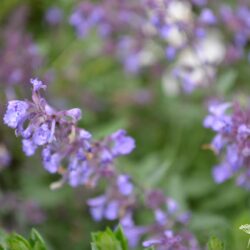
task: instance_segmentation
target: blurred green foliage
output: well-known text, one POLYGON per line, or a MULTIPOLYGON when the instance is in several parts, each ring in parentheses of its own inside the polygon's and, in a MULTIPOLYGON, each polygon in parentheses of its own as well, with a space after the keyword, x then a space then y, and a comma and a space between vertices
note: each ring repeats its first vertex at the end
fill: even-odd
POLYGON ((7 234, 1 231, 0 234, 0 249, 3 250, 47 250, 47 248, 44 241, 38 232, 34 229, 32 229, 30 235, 29 239, 26 239, 20 235, 15 233, 9 234, 7 234))

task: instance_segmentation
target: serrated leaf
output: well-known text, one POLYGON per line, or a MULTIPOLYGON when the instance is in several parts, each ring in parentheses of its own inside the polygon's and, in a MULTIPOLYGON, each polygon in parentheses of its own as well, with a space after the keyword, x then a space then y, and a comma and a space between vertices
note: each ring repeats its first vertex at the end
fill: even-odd
POLYGON ((114 232, 110 229, 108 228, 103 232, 92 233, 92 241, 91 246, 92 250, 128 250, 127 245, 127 241, 125 237, 121 228, 118 228, 116 232, 114 232))
POLYGON ((208 243, 208 249, 211 250, 224 250, 225 248, 224 249, 224 244, 221 240, 214 236, 212 237, 211 237, 208 243))

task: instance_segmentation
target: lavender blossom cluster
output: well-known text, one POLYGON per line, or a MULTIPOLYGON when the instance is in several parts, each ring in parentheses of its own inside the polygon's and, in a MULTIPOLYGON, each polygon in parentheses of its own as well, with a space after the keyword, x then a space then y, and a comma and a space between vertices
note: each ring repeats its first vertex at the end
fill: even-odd
POLYGON ((186 226, 190 216, 186 213, 181 213, 176 202, 172 199, 164 196, 162 192, 158 190, 140 190, 130 176, 119 172, 115 166, 115 159, 120 156, 130 154, 135 147, 135 142, 133 138, 127 135, 125 130, 119 130, 99 141, 93 141, 92 136, 87 130, 78 127, 77 123, 81 118, 81 110, 77 108, 67 110, 57 111, 48 104, 41 94, 41 91, 46 89, 46 85, 37 79, 31 79, 31 83, 33 87, 32 96, 32 101, 13 100, 8 103, 7 110, 4 116, 4 123, 11 128, 15 129, 16 135, 22 137, 23 152, 28 156, 32 156, 39 147, 42 149, 42 161, 45 169, 52 174, 57 173, 62 176, 60 184, 67 183, 74 188, 80 185, 88 187, 95 187, 101 179, 106 181, 107 186, 104 194, 87 201, 92 216, 95 221, 99 221, 103 219, 110 220, 118 220, 123 227, 127 237, 131 246, 134 247, 138 244, 141 238, 146 236, 149 239, 142 244, 146 247, 154 246, 158 249, 171 249, 194 250, 199 249, 198 243, 193 234, 189 232, 186 226), (142 226, 138 225, 134 222, 134 215, 139 207, 143 207, 152 212, 153 221, 151 224, 142 226))
POLYGON ((70 23, 75 29, 78 36, 83 38, 87 36, 91 30, 95 29, 97 33, 104 41, 102 52, 109 55, 110 54, 115 55, 123 64, 126 71, 130 73, 137 73, 142 66, 146 64, 150 64, 152 55, 146 48, 150 35, 151 37, 150 30, 146 29, 145 24, 147 21, 147 16, 144 8, 140 1, 136 1, 130 0, 126 1, 120 0, 105 0, 100 3, 93 3, 90 1, 85 1, 79 4, 75 9, 70 18, 70 23))
POLYGON ((4 123, 15 130, 17 136, 21 136, 22 140, 23 150, 27 156, 33 155, 38 147, 42 147, 42 159, 44 167, 49 173, 60 173, 63 177, 63 181, 67 182, 74 187, 82 184, 95 186, 99 178, 104 175, 111 175, 114 171, 114 159, 122 155, 128 154, 134 149, 135 145, 134 141, 131 137, 127 136, 125 130, 120 130, 101 140, 96 142, 92 140, 92 135, 84 129, 77 127, 77 123, 81 118, 81 110, 77 108, 61 111, 57 111, 51 107, 41 95, 41 90, 47 87, 37 79, 30 79, 33 86, 32 97, 32 101, 25 101, 15 100, 9 101, 6 113, 4 116, 4 123), (63 161, 65 166, 61 166, 63 161))
POLYGON ((159 69, 161 73, 159 74, 162 78, 164 89, 169 89, 167 85, 171 85, 180 83, 185 92, 189 93, 198 87, 210 85, 216 81, 218 72, 218 68, 222 65, 228 67, 232 64, 238 61, 247 59, 245 55, 249 54, 247 46, 249 39, 249 34, 250 22, 248 17, 250 12, 249 1, 243 1, 233 8, 230 4, 203 0, 184 1, 176 0, 160 0, 110 1, 111 0, 100 3, 93 3, 89 1, 85 1, 76 7, 70 18, 70 23, 75 29, 79 37, 85 37, 91 30, 95 29, 104 42, 103 52, 113 55, 121 60, 126 71, 132 73, 136 73, 145 67, 153 67, 159 69), (166 71, 164 68, 164 56, 170 64, 166 71), (221 27, 224 27, 225 33, 221 32, 221 27))
POLYGON ((209 110, 210 114, 204 119, 204 126, 211 129, 217 133, 211 143, 212 150, 218 155, 222 157, 222 162, 214 167, 213 172, 213 177, 217 183, 221 183, 234 176, 237 176, 236 181, 237 185, 242 186, 247 189, 250 189, 250 143, 249 139, 250 133, 249 109, 242 109, 239 104, 223 103, 210 105, 209 110))

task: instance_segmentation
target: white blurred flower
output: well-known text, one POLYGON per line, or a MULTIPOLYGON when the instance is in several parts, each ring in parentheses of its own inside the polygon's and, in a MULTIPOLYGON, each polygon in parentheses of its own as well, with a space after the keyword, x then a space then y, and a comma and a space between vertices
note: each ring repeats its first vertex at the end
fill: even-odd
POLYGON ((167 7, 166 16, 166 21, 169 22, 188 22, 192 20, 193 19, 193 15, 191 5, 189 2, 185 1, 181 1, 175 0, 177 1, 170 1, 167 7))

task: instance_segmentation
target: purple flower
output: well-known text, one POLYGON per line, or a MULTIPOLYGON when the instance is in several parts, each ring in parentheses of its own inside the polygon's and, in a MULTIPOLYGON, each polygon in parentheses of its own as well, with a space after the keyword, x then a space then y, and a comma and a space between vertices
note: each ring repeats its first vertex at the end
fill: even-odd
POLYGON ((119 205, 118 201, 114 200, 110 200, 112 201, 109 201, 105 209, 104 216, 109 220, 114 220, 118 218, 119 206, 119 205))
POLYGON ((46 89, 47 86, 42 83, 42 81, 41 81, 36 78, 32 79, 30 79, 30 82, 33 86, 33 90, 35 91, 39 91, 41 89, 46 89))
POLYGON ((166 55, 167 59, 171 60, 175 59, 176 53, 176 48, 172 47, 173 46, 168 46, 166 49, 166 55))
POLYGON ((60 8, 56 7, 51 7, 53 8, 49 8, 46 13, 45 18, 48 23, 52 25, 57 25, 62 21, 63 15, 62 10, 60 8))
POLYGON ((37 148, 37 146, 38 145, 34 144, 33 140, 29 139, 23 139, 22 142, 22 148, 26 155, 28 156, 32 156, 35 152, 37 148))
POLYGON ((128 195, 132 193, 133 189, 133 185, 130 180, 130 177, 126 175, 120 175, 117 179, 117 185, 119 189, 119 192, 124 195, 128 195))
POLYGON ((205 9, 203 9, 200 16, 200 21, 205 23, 208 24, 212 25, 216 23, 217 19, 212 10, 207 8, 205 9))
POLYGON ((129 136, 126 135, 126 131, 122 130, 118 130, 118 131, 112 134, 111 137, 111 138, 113 141, 112 153, 114 156, 125 155, 131 153, 135 147, 135 142, 133 138, 129 136))
POLYGON ((229 103, 221 103, 223 104, 212 105, 209 107, 209 111, 211 114, 212 115, 208 115, 204 120, 204 127, 211 128, 215 131, 219 131, 226 127, 230 125, 231 121, 230 117, 226 115, 225 116, 225 112, 229 107, 233 106, 229 103))
POLYGON ((66 111, 66 115, 70 116, 75 122, 80 120, 82 117, 82 113, 80 109, 78 108, 73 108, 75 109, 71 109, 66 111))
POLYGON ((57 153, 51 153, 51 149, 49 147, 45 147, 42 151, 42 156, 44 167, 48 172, 52 173, 56 173, 58 169, 60 166, 61 160, 61 156, 57 153))
POLYGON ((104 206, 106 202, 106 197, 104 196, 97 196, 99 197, 89 199, 87 202, 88 206, 90 207, 90 211, 92 216, 95 221, 99 221, 103 218, 104 212, 104 206))
POLYGON ((47 123, 43 123, 41 126, 36 129, 33 135, 33 141, 36 145, 41 146, 49 142, 49 138, 51 137, 51 132, 47 123))
POLYGON ((127 213, 120 221, 120 223, 128 240, 129 246, 133 248, 135 248, 138 244, 140 240, 140 239, 148 230, 148 228, 144 226, 136 226, 133 220, 132 215, 131 213, 127 213))
POLYGON ((231 177, 232 177, 233 173, 231 167, 227 163, 223 163, 220 165, 218 165, 213 168, 213 177, 216 183, 223 183, 223 182, 231 177))
POLYGON ((29 106, 25 101, 12 100, 14 101, 9 101, 8 105, 7 110, 4 116, 4 123, 10 127, 15 129, 24 118, 26 117, 29 106))
MULTIPOLYGON (((213 177, 217 183, 221 183, 235 175, 241 176, 237 178, 237 183, 242 181, 238 180, 248 179, 249 158, 250 154, 250 144, 249 140, 250 132, 250 126, 248 118, 249 110, 241 110, 239 105, 233 105, 227 104, 221 104, 216 106, 212 106, 209 110, 211 114, 206 117, 204 123, 205 127, 212 128, 217 134, 213 139, 211 145, 214 151, 222 158, 221 163, 214 167, 213 172, 213 177), (232 105, 231 114, 225 114, 225 111, 231 107, 232 105)), ((245 180, 241 183, 246 183, 245 180)))

